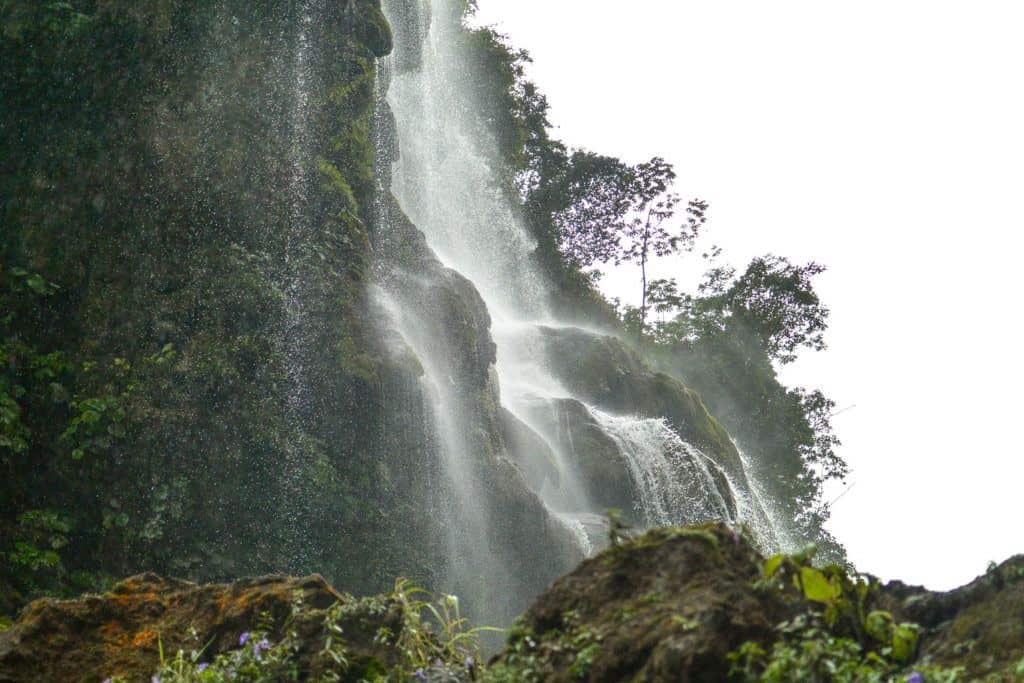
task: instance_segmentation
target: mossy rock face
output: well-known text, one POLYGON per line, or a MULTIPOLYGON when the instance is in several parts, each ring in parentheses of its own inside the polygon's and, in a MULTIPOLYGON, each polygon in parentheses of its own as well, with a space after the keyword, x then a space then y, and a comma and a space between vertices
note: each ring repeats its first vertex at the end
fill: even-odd
POLYGON ((710 414, 698 395, 676 379, 655 371, 635 352, 618 339, 577 328, 551 328, 541 327, 550 367, 571 392, 602 409, 613 413, 665 418, 684 440, 702 449, 738 481, 745 481, 742 465, 735 447, 724 429, 710 414))
POLYGON ((354 7, 347 11, 352 13, 346 19, 348 25, 354 28, 357 41, 367 46, 376 57, 384 57, 392 51, 394 41, 390 27, 381 9, 381 0, 349 0, 348 4, 354 7))
MULTIPOLYGON (((61 554, 68 575, 82 571, 122 575, 150 568, 203 581, 273 571, 320 572, 357 590, 375 593, 401 572, 428 580, 429 550, 421 511, 408 487, 431 480, 407 475, 408 463, 424 461, 424 430, 397 430, 388 392, 415 380, 415 360, 387 354, 368 297, 372 258, 369 229, 373 211, 376 58, 388 53, 392 40, 378 0, 306 3, 318 13, 309 27, 302 22, 301 3, 267 0, 40 3, 34 0, 10 0, 1 7, 0 78, 5 84, 5 111, 20 133, 0 139, 2 215, 0 263, 32 269, 61 287, 37 323, 17 329, 44 353, 60 352, 73 364, 96 363, 92 385, 68 385, 71 394, 102 390, 101 370, 119 357, 136 369, 124 407, 131 417, 118 444, 76 464, 60 439, 67 421, 40 419, 25 466, 10 477, 24 494, 0 516, 12 523, 22 511, 52 507, 52 500, 83 502, 66 507, 74 530, 61 554), (305 148, 296 155, 297 35, 307 31, 305 148), (147 359, 169 343, 177 355, 157 372, 143 372, 147 359), (127 523, 109 529, 110 500, 127 523)), ((419 416, 412 408, 401 416, 410 425, 419 416)), ((0 535, 0 554, 7 555, 9 539, 0 535)), ((59 578, 37 591, 62 589, 59 578)))
POLYGON ((965 680, 1024 681, 1024 671, 1017 670, 1024 665, 1024 555, 1019 555, 998 566, 992 566, 986 574, 963 587, 944 593, 932 592, 920 587, 907 586, 899 582, 893 582, 882 588, 882 599, 886 608, 899 618, 919 624, 926 628, 919 656, 921 662, 949 668, 964 667, 966 672, 965 680))

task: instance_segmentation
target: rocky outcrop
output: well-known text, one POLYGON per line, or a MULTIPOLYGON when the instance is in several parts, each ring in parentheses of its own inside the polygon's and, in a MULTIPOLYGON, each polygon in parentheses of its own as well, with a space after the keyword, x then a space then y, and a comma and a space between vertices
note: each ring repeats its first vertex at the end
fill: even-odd
POLYGON ((511 458, 522 471, 527 482, 532 490, 539 491, 547 485, 558 489, 561 484, 561 476, 554 451, 539 434, 504 407, 500 407, 500 412, 502 423, 504 440, 507 446, 511 458))
POLYGON ((727 433, 709 413, 698 395, 674 378, 654 371, 638 354, 617 338, 574 327, 539 327, 538 331, 542 337, 551 369, 574 395, 602 409, 613 413, 665 418, 684 440, 704 450, 711 456, 737 481, 746 481, 739 456, 727 433))
MULTIPOLYGON (((897 623, 914 622, 917 635, 901 659, 845 618, 829 621, 821 587, 801 590, 782 566, 799 571, 806 586, 817 576, 831 576, 829 586, 856 585, 847 575, 812 569, 799 557, 767 562, 745 538, 722 524, 660 529, 630 540, 619 535, 615 544, 554 583, 512 627, 506 647, 483 669, 472 647, 448 647, 420 617, 428 608, 407 589, 360 600, 336 591, 317 575, 299 579, 275 576, 244 580, 227 585, 201 585, 144 574, 124 580, 108 593, 63 601, 47 599, 30 604, 11 628, 0 634, 0 683, 36 681, 100 681, 117 675, 126 681, 148 681, 160 663, 160 653, 199 652, 193 665, 231 666, 254 647, 243 634, 257 633, 268 644, 289 643, 254 665, 287 665, 298 680, 356 681, 370 679, 502 683, 651 681, 754 681, 739 652, 767 654, 790 642, 804 645, 782 653, 774 680, 979 681, 1009 683, 1024 676, 1024 555, 1012 559, 961 589, 941 594, 897 583, 862 582, 849 615, 885 614, 897 623)), ((450 623, 449 640, 464 628, 450 623)))
POLYGON ((634 487, 626 460, 615 441, 604 431, 584 404, 574 399, 538 399, 525 405, 534 422, 544 427, 545 433, 555 435, 558 442, 554 445, 572 461, 579 475, 586 499, 593 510, 619 509, 631 514, 636 499, 634 487))
POLYGON ((556 582, 524 615, 510 635, 508 646, 492 665, 509 673, 509 680, 621 682, 627 680, 658 681, 726 681, 729 668, 727 654, 746 641, 771 642, 774 626, 790 612, 780 596, 758 591, 754 585, 760 575, 760 556, 724 526, 703 529, 675 528, 654 531, 623 546, 614 547, 585 562, 572 573, 556 582))
POLYGON ((978 677, 993 675, 998 680, 1024 680, 1024 555, 1019 555, 998 566, 992 565, 986 574, 967 585, 949 592, 939 593, 897 582, 888 583, 882 590, 883 602, 897 617, 919 624, 928 631, 921 648, 921 661, 949 668, 963 666, 970 675, 978 677), (1016 676, 998 677, 1008 670, 1016 676))

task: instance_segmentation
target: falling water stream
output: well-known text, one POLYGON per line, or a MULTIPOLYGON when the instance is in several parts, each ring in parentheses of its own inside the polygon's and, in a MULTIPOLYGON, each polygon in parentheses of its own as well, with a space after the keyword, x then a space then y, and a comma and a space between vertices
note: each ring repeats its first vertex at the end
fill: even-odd
MULTIPOLYGON (((311 341, 308 334, 307 303, 309 296, 303 275, 303 263, 313 238, 309 187, 312 156, 311 122, 312 66, 314 48, 312 34, 314 27, 321 19, 324 0, 305 0, 297 6, 298 18, 288 69, 293 86, 290 109, 286 112, 289 141, 288 161, 290 174, 284 191, 287 197, 288 223, 285 230, 284 323, 279 342, 284 346, 285 370, 288 381, 286 403, 289 419, 296 423, 302 420, 309 407, 306 377, 311 341)), ((282 513, 291 521, 286 527, 293 536, 304 528, 302 521, 305 460, 304 450, 297 444, 290 441, 286 444, 285 488, 282 513)), ((301 537, 289 539, 292 567, 310 566, 309 547, 301 537)))
MULTIPOLYGON (((550 450, 559 475, 557 486, 546 484, 536 491, 553 516, 567 528, 584 554, 597 548, 594 518, 605 511, 594 508, 584 491, 573 445, 560 438, 553 421, 536 419, 536 407, 571 399, 583 405, 595 423, 616 444, 627 464, 635 495, 637 517, 647 526, 700 522, 715 519, 748 523, 768 547, 778 543, 758 493, 737 485, 711 458, 683 440, 663 419, 608 414, 573 397, 545 365, 543 348, 530 346, 531 335, 522 333, 540 325, 558 325, 545 307, 545 284, 530 258, 535 245, 497 178, 498 147, 490 132, 481 129, 467 105, 467 68, 456 37, 458 0, 385 0, 384 6, 398 42, 394 54, 381 64, 387 103, 397 126, 397 155, 390 158, 391 192, 443 265, 468 279, 485 302, 497 351, 495 401, 538 435, 550 450)), ((377 294, 397 330, 422 363, 424 391, 431 401, 444 464, 456 495, 448 521, 451 586, 460 586, 490 575, 490 586, 501 586, 500 568, 490 561, 496 550, 487 546, 492 536, 480 487, 472 471, 481 444, 466 435, 475 432, 470 397, 458 380, 452 353, 437 336, 430 312, 385 285, 377 294)), ((414 276, 404 286, 416 287, 414 276)))

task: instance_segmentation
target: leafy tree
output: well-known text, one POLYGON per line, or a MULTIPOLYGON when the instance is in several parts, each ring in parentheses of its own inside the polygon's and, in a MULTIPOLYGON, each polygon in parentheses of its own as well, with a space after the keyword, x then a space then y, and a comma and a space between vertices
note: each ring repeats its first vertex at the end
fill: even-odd
POLYGON ((560 253, 572 265, 579 268, 587 268, 597 263, 605 263, 617 258, 621 236, 631 205, 630 193, 631 169, 620 160, 583 151, 576 151, 567 162, 558 192, 560 202, 552 217, 558 231, 560 253))
POLYGON ((730 284, 726 284, 732 273, 731 269, 721 268, 711 271, 701 289, 707 296, 700 306, 704 312, 726 314, 731 325, 742 325, 755 334, 768 355, 784 365, 796 360, 798 349, 802 347, 818 350, 826 349, 824 338, 829 311, 821 302, 813 287, 812 279, 826 270, 814 261, 802 266, 795 265, 783 257, 769 255, 754 259, 742 276, 730 284))
POLYGON ((701 200, 691 200, 686 209, 687 216, 681 226, 674 228, 669 226, 680 200, 679 195, 671 191, 671 186, 676 176, 672 166, 659 157, 634 167, 630 180, 629 217, 622 227, 622 242, 615 257, 615 263, 632 262, 639 266, 641 271, 640 334, 642 338, 646 322, 648 303, 647 265, 653 257, 661 257, 684 250, 692 250, 695 241, 705 223, 708 205, 701 200))
POLYGON ((556 234, 559 254, 572 268, 585 269, 597 264, 630 262, 640 266, 641 280, 640 332, 645 327, 651 290, 648 285, 647 268, 651 259, 690 249, 706 221, 707 203, 697 200, 689 201, 681 226, 672 223, 681 200, 670 188, 677 175, 671 165, 659 156, 630 168, 618 159, 577 150, 571 157, 564 157, 553 178, 549 173, 546 186, 541 180, 535 185, 548 211, 556 234))

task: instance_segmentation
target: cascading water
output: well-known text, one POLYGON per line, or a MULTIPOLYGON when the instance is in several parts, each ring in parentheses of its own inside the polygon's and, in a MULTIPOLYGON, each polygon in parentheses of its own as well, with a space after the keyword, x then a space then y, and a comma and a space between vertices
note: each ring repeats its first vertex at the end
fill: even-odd
POLYGON ((591 410, 593 415, 606 431, 618 444, 629 465, 630 473, 638 495, 636 508, 645 525, 653 527, 718 520, 737 521, 735 506, 729 505, 719 489, 710 468, 717 467, 704 453, 684 441, 661 419, 642 419, 609 415, 597 410, 591 410))
MULTIPOLYGON (((289 137, 288 161, 290 170, 286 189, 288 216, 284 242, 284 324, 279 343, 284 347, 285 369, 288 382, 286 405, 290 419, 297 422, 303 419, 309 408, 306 375, 311 344, 306 306, 310 298, 303 275, 303 262, 307 258, 309 245, 313 242, 309 186, 312 162, 311 101, 313 90, 313 28, 322 16, 322 0, 304 0, 296 9, 298 14, 289 70, 293 87, 286 125, 289 137)), ((286 528, 293 537, 289 539, 291 566, 297 569, 310 565, 310 548, 302 537, 304 507, 303 503, 304 473, 307 467, 304 451, 299 444, 289 443, 285 449, 287 461, 284 465, 285 488, 282 513, 289 522, 286 528)))
POLYGON ((497 405, 531 445, 536 472, 515 478, 526 480, 578 552, 590 554, 597 544, 595 515, 605 512, 592 502, 580 463, 583 446, 574 441, 576 427, 597 430, 624 466, 624 476, 638 519, 647 526, 718 520, 750 523, 765 547, 777 544, 758 497, 735 482, 714 460, 679 437, 664 419, 614 414, 591 407, 571 394, 548 368, 543 345, 533 333, 543 325, 558 325, 547 312, 544 280, 533 266, 534 241, 518 218, 498 172, 500 165, 497 143, 475 115, 465 56, 460 51, 462 1, 456 0, 385 0, 384 7, 398 42, 393 55, 381 63, 382 107, 393 113, 397 140, 378 139, 382 181, 378 231, 382 260, 391 252, 408 252, 401 223, 407 219, 422 232, 431 253, 384 268, 377 297, 395 329, 422 364, 424 394, 431 403, 450 498, 443 520, 450 555, 444 589, 474 593, 478 603, 489 604, 509 578, 496 531, 519 538, 534 531, 509 528, 518 522, 496 513, 486 497, 496 494, 479 468, 509 460, 509 436, 491 438, 485 432, 501 430, 488 422, 486 404, 497 405), (569 409, 578 423, 563 423, 569 409), (488 364, 482 373, 467 366, 488 364), (391 194, 401 208, 388 205, 391 194))
MULTIPOLYGON (((796 553, 806 545, 799 540, 792 530, 792 524, 779 513, 777 506, 766 492, 758 477, 748 475, 749 487, 740 499, 741 505, 745 505, 757 513, 743 516, 755 521, 752 523, 757 526, 761 536, 773 540, 772 546, 777 552, 796 553)), ((749 473, 754 472, 747 453, 734 442, 745 470, 749 473)))

